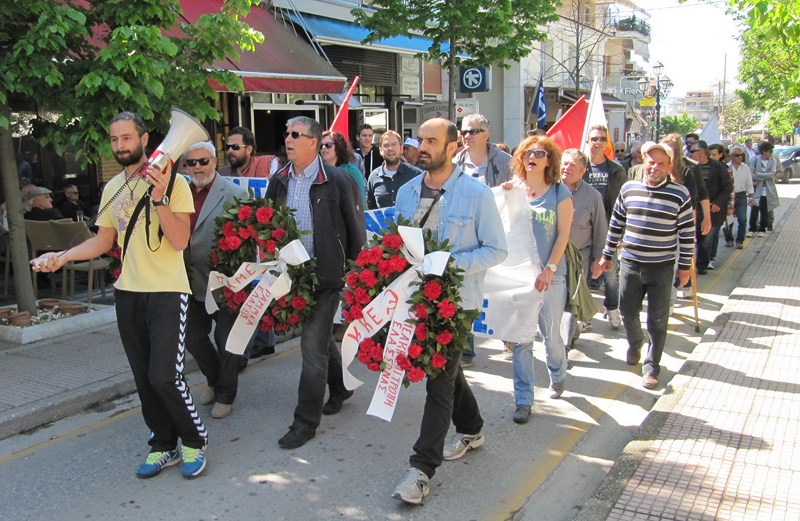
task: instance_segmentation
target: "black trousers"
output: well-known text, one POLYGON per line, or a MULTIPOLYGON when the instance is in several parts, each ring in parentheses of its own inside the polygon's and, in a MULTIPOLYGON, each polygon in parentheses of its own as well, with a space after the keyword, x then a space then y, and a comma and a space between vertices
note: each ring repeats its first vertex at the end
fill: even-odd
POLYGON ((136 384, 145 423, 151 431, 149 443, 152 451, 164 451, 176 449, 179 438, 186 447, 203 448, 207 443, 207 431, 199 417, 183 374, 185 358, 184 343, 181 332, 185 330, 190 296, 186 294, 170 292, 147 293, 115 290, 116 313, 119 332, 136 384))
POLYGON ((766 196, 761 196, 758 200, 756 206, 751 207, 751 210, 749 222, 749 232, 764 232, 772 228, 771 216, 768 209, 767 198, 766 196))
POLYGON ((409 465, 424 472, 429 477, 433 477, 438 467, 442 464, 444 446, 451 419, 458 433, 472 435, 482 431, 483 422, 477 402, 464 376, 460 363, 461 358, 460 354, 448 361, 443 372, 433 379, 428 378, 426 382, 426 399, 419 437, 413 447, 414 453, 409 460, 409 465))
POLYGON ((216 396, 216 402, 223 404, 233 404, 237 393, 239 366, 241 355, 236 355, 225 350, 228 337, 237 317, 234 313, 222 308, 210 315, 206 312, 205 303, 190 297, 186 339, 186 347, 197 362, 210 387, 214 388, 216 396), (212 328, 212 322, 215 326, 214 331, 214 342, 212 343, 209 336, 212 328))

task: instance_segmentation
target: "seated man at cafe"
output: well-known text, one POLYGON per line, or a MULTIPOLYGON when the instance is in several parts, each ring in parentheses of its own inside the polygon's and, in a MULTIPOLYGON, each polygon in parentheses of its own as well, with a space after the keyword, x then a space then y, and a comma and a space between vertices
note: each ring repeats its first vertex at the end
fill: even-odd
POLYGON ((70 218, 76 221, 82 220, 83 216, 90 216, 90 211, 86 204, 79 200, 79 191, 76 185, 69 184, 64 187, 64 194, 66 199, 58 208, 64 218, 70 218))
POLYGON ((24 214, 24 218, 28 220, 45 221, 64 218, 62 213, 53 207, 52 195, 52 191, 44 187, 36 187, 29 191, 29 201, 30 209, 24 214))

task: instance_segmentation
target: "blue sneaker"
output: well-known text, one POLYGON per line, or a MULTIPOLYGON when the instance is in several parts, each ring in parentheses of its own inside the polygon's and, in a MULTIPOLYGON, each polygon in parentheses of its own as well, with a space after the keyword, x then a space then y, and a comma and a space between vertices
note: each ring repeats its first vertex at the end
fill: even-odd
POLYGON ((159 451, 149 453, 144 463, 139 466, 137 470, 137 477, 142 478, 150 478, 156 476, 163 468, 177 464, 181 459, 181 453, 177 450, 159 451))
POLYGON ((205 448, 197 449, 185 446, 182 447, 183 457, 182 471, 185 478, 190 479, 198 476, 202 473, 206 466, 205 452, 205 448))

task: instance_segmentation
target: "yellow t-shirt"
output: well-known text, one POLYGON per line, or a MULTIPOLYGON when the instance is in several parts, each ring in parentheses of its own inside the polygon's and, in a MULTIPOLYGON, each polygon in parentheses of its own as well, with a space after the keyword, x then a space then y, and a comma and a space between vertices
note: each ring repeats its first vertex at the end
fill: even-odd
MULTIPOLYGON (((132 234, 123 263, 121 274, 115 285, 117 289, 135 292, 177 292, 190 294, 191 292, 182 251, 176 251, 164 236, 159 243, 159 220, 157 210, 149 202, 151 223, 150 232, 150 243, 148 247, 145 229, 145 216, 147 208, 142 208, 132 234)), ((112 178, 104 189, 100 208, 104 208, 113 195, 119 191, 119 195, 98 218, 97 226, 113 228, 117 231, 117 242, 122 249, 127 227, 136 206, 149 187, 145 179, 137 175, 126 185, 124 172, 112 178)), ((170 199, 169 208, 175 213, 194 214, 194 205, 190 189, 187 182, 183 176, 177 174, 170 199)))

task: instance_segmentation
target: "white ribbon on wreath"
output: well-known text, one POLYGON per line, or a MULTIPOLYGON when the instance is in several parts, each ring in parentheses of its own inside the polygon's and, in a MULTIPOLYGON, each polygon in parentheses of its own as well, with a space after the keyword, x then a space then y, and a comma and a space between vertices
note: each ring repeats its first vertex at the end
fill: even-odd
POLYGON ((360 342, 375 335, 385 324, 390 323, 383 354, 385 368, 381 373, 367 413, 387 421, 392 419, 405 372, 397 366, 396 359, 399 354, 407 355, 408 349, 414 337, 415 325, 407 321, 413 318, 410 313, 411 304, 407 303, 415 289, 410 284, 426 275, 442 275, 447 265, 450 254, 444 250, 425 254, 425 244, 422 229, 404 226, 398 226, 398 232, 404 243, 401 251, 410 265, 404 272, 363 308, 363 318, 350 323, 342 340, 343 376, 345 387, 351 391, 364 384, 349 372, 348 368, 357 354, 360 342))
POLYGON ((257 278, 262 277, 240 308, 235 322, 228 337, 225 349, 234 354, 243 354, 250 339, 271 302, 289 293, 293 284, 287 270, 287 266, 297 266, 311 260, 300 239, 296 239, 277 251, 277 260, 262 263, 248 262, 243 263, 232 277, 228 277, 216 271, 210 271, 205 301, 207 313, 212 314, 219 309, 212 295, 213 291, 225 287, 234 292, 240 291, 257 278), (272 272, 278 272, 276 276, 272 272))

